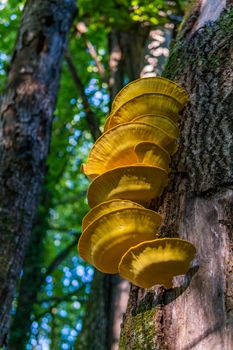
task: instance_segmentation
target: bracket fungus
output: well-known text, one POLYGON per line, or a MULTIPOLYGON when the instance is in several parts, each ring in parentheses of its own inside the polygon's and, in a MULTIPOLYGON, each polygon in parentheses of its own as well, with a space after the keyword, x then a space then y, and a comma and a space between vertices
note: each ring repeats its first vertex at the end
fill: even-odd
POLYGON ((187 93, 181 86, 170 80, 162 77, 146 77, 148 78, 137 79, 131 82, 121 89, 116 96, 113 101, 112 106, 112 112, 114 112, 122 106, 123 104, 136 97, 146 93, 159 93, 173 98, 180 103, 183 107, 188 102, 189 98, 187 93))
POLYGON ((169 171, 169 166, 171 159, 169 153, 164 149, 156 144, 155 143, 146 141, 147 142, 142 142, 137 144, 134 149, 135 152, 138 159, 138 163, 142 163, 146 165, 157 166, 167 171, 169 171))
POLYGON ((92 181, 87 194, 88 204, 92 209, 84 218, 82 224, 83 233, 80 238, 78 246, 80 256, 99 270, 110 274, 119 272, 122 277, 143 288, 149 288, 156 284, 160 284, 167 288, 171 288, 173 277, 187 272, 196 250, 192 244, 184 240, 176 238, 159 238, 158 229, 162 220, 159 214, 147 208, 153 200, 161 195, 168 182, 170 156, 174 154, 178 148, 176 140, 179 136, 179 129, 178 124, 180 112, 188 101, 188 94, 176 83, 161 77, 155 77, 135 80, 123 88, 114 99, 111 112, 105 123, 105 131, 98 139, 90 151, 87 162, 83 167, 83 171, 92 181))
POLYGON ((115 199, 103 202, 96 206, 86 214, 82 221, 82 230, 84 231, 89 225, 102 216, 112 211, 127 208, 143 208, 142 206, 137 203, 127 200, 115 199))
POLYGON ((115 127, 104 133, 95 143, 90 152, 86 165, 83 165, 83 172, 92 179, 101 174, 109 170, 119 167, 119 166, 132 165, 137 163, 137 157, 134 151, 134 146, 138 143, 145 141, 153 141, 166 150, 171 154, 175 153, 176 149, 177 149, 176 138, 170 136, 163 130, 157 127, 142 123, 127 123, 115 127))
POLYGON ((139 122, 149 124, 153 126, 155 126, 163 130, 169 135, 173 137, 178 138, 179 136, 179 131, 178 124, 166 117, 158 114, 146 114, 148 115, 143 115, 133 119, 133 122, 139 122))
POLYGON ((83 232, 80 238, 78 247, 80 256, 84 258, 88 262, 92 264, 101 271, 106 273, 113 274, 118 272, 118 265, 125 252, 132 246, 146 240, 150 240, 156 238, 157 229, 160 225, 162 221, 161 215, 151 210, 143 208, 125 208, 123 209, 115 210, 103 215, 87 227, 83 232))
POLYGON ((153 240, 147 242, 143 242, 129 249, 122 258, 119 264, 119 272, 122 277, 126 278, 136 285, 145 288, 149 288, 157 284, 161 284, 167 289, 172 288, 172 280, 174 276, 185 274, 188 270, 192 259, 194 258, 196 251, 195 247, 190 242, 177 238, 161 238, 153 240))
POLYGON ((167 172, 163 169, 156 167, 141 165, 134 165, 132 166, 119 167, 106 172, 94 179, 89 188, 87 196, 89 206, 92 208, 104 201, 117 198, 130 200, 145 206, 150 203, 152 199, 156 198, 162 194, 163 190, 167 184, 168 178, 167 172))
MULTIPOLYGON (((178 101, 171 97, 161 94, 148 93, 136 97, 130 100, 124 104, 118 109, 114 112, 110 114, 108 122, 108 127, 109 129, 119 124, 130 122, 135 118, 147 114, 155 114, 157 113, 165 116, 176 122, 179 120, 179 113, 182 109, 182 105, 178 101)), ((105 125, 105 131, 107 130, 105 125)))

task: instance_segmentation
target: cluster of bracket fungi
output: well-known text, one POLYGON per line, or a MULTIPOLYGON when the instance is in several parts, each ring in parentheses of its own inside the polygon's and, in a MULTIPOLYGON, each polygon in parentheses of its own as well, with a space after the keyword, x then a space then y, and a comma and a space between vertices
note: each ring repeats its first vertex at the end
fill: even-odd
POLYGON ((87 162, 83 167, 83 171, 92 181, 89 188, 87 197, 89 205, 92 209, 84 218, 82 225, 83 232, 80 238, 78 247, 80 256, 99 270, 105 273, 112 274, 118 273, 136 285, 145 288, 149 288, 156 284, 160 284, 167 288, 172 288, 172 277, 186 273, 195 254, 195 248, 190 242, 177 238, 159 238, 158 229, 162 221, 161 216, 156 212, 148 209, 151 201, 162 194, 168 180, 170 157, 177 151, 177 139, 179 135, 178 121, 180 112, 188 100, 188 95, 180 86, 169 80, 159 77, 138 79, 128 84, 118 93, 113 102, 111 112, 105 123, 104 132, 91 149, 87 162))

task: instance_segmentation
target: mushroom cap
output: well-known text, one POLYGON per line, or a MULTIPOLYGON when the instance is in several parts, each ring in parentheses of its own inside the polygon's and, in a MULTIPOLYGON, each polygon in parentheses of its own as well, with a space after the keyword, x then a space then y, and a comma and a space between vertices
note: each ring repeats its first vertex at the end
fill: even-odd
POLYGON ((173 137, 178 138, 179 136, 179 128, 177 124, 178 123, 176 123, 170 119, 162 115, 154 114, 146 114, 148 115, 143 115, 134 119, 133 122, 139 122, 149 124, 158 127, 163 130, 169 135, 173 137))
POLYGON ((129 249, 124 255, 119 264, 119 272, 122 277, 128 279, 134 284, 143 288, 149 288, 157 284, 161 284, 167 289, 172 288, 172 280, 174 276, 185 274, 188 270, 192 259, 194 258, 196 250, 194 246, 189 242, 178 238, 162 238, 143 242, 129 249))
MULTIPOLYGON (((182 109, 182 105, 178 101, 171 97, 162 94, 154 93, 147 93, 133 98, 122 105, 116 110, 110 114, 108 122, 108 129, 120 124, 132 121, 133 119, 142 115, 149 114, 161 114, 171 119, 176 122, 179 120, 179 113, 182 109)), ((106 124, 105 129, 106 131, 106 124)))
POLYGON ((92 179, 101 174, 116 167, 135 164, 137 163, 137 157, 134 151, 134 146, 138 143, 144 141, 153 141, 160 145, 173 155, 177 148, 176 139, 170 136, 164 131, 154 126, 143 123, 124 123, 126 124, 119 125, 109 130, 99 137, 95 144, 93 146, 89 154, 86 165, 83 166, 84 173, 92 179))
POLYGON ((126 208, 105 214, 96 220, 90 225, 86 229, 82 234, 79 241, 78 248, 80 256, 89 263, 93 265, 100 271, 113 274, 118 272, 118 265, 124 253, 132 246, 148 239, 155 239, 157 230, 162 221, 161 215, 151 210, 143 208, 126 208))
POLYGON ((133 165, 131 166, 119 167, 106 172, 94 179, 89 188, 87 195, 89 205, 91 208, 105 201, 118 198, 119 199, 128 199, 147 207, 151 200, 161 195, 165 186, 167 185, 168 175, 166 171, 158 167, 139 165, 133 165))
POLYGON ((165 78, 159 77, 149 77, 147 78, 141 78, 133 81, 128 84, 120 90, 114 99, 112 105, 112 111, 115 111, 126 102, 133 98, 146 93, 160 93, 172 97, 180 103, 182 107, 189 101, 189 97, 186 91, 179 85, 172 81, 165 78))
POLYGON ((89 211, 83 219, 82 222, 82 230, 84 231, 89 225, 102 216, 110 212, 121 209, 126 208, 144 208, 139 204, 128 200, 114 199, 113 200, 107 201, 100 204, 95 207, 89 211))
POLYGON ((167 171, 169 170, 169 166, 171 159, 169 153, 161 147, 153 142, 149 142, 145 141, 147 142, 142 142, 137 144, 134 149, 135 152, 138 159, 138 163, 142 163, 146 165, 155 166, 157 166, 167 171))

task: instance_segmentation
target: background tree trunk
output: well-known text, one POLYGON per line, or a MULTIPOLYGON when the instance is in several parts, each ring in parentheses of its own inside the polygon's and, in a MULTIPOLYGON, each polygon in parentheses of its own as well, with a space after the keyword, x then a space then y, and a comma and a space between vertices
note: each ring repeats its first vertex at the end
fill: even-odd
MULTIPOLYGON (((86 309, 86 316, 84 320, 83 329, 76 342, 76 349, 89 350, 114 350, 118 349, 119 338, 120 334, 120 327, 122 316, 125 311, 128 298, 129 286, 128 282, 122 280, 119 276, 113 275, 107 275, 96 271, 92 285, 92 289, 86 309)), ((141 28, 136 24, 131 30, 124 32, 117 29, 112 31, 109 36, 109 69, 110 73, 109 80, 110 104, 115 95, 125 84, 125 79, 133 80, 139 77, 143 64, 145 44, 148 37, 149 28, 141 28), (132 58, 137 56, 137 60, 132 58)))
POLYGON ((45 163, 49 146, 52 118, 59 81, 61 61, 66 41, 66 37, 71 25, 76 9, 75 0, 63 1, 45 1, 31 0, 26 3, 19 33, 9 73, 6 90, 1 102, 0 119, 0 231, 0 303, 1 307, 0 318, 0 346, 4 345, 9 326, 10 310, 17 280, 20 273, 25 252, 30 236, 32 225, 35 217, 41 185, 46 168, 45 163))
POLYGON ((17 306, 12 324, 10 333, 9 346, 10 350, 25 349, 30 335, 32 321, 32 313, 36 303, 37 303, 38 294, 45 278, 43 275, 44 257, 45 259, 44 241, 45 235, 48 228, 48 209, 51 197, 49 190, 44 188, 41 194, 41 206, 38 213, 37 218, 34 224, 29 245, 28 245, 23 267, 23 275, 20 282, 20 286, 18 291, 17 306), (31 288, 28 288, 29 284, 31 288))
POLYGON ((201 349, 229 350, 233 348, 233 304, 232 273, 233 185, 233 125, 232 121, 233 103, 232 87, 233 83, 233 9, 230 1, 219 1, 196 1, 189 10, 165 71, 165 76, 181 84, 190 94, 191 101, 182 115, 180 146, 178 154, 174 157, 170 183, 164 196, 160 210, 165 220, 160 233, 165 236, 179 236, 194 243, 197 249, 197 254, 193 266, 185 276, 174 278, 174 288, 165 291, 162 287, 145 290, 132 286, 127 310, 121 335, 120 349, 176 350, 201 349))

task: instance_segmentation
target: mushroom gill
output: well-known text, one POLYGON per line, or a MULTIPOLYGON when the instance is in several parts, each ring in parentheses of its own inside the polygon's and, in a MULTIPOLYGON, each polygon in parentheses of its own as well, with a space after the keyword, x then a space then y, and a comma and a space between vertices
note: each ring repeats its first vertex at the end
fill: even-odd
POLYGON ((169 153, 164 149, 158 145, 152 142, 139 142, 134 148, 135 153, 138 159, 138 163, 141 163, 147 165, 153 166, 157 166, 167 171, 169 171, 169 166, 171 159, 169 153))
POLYGON ((196 251, 195 247, 190 242, 177 238, 159 238, 157 239, 143 242, 130 248, 123 256, 119 264, 119 272, 122 278, 126 278, 136 285, 143 288, 149 288, 157 284, 163 285, 167 289, 172 288, 172 280, 174 276, 185 274, 188 270, 191 262, 195 255, 196 251))
POLYGON ((178 124, 173 121, 169 118, 166 117, 162 115, 156 114, 146 114, 148 115, 143 115, 135 118, 134 120, 133 118, 133 122, 139 122, 149 124, 157 127, 163 130, 169 135, 173 137, 178 138, 179 136, 179 129, 178 124))
POLYGON ((156 238, 157 229, 160 225, 162 220, 160 214, 148 209, 134 207, 136 208, 127 208, 116 210, 107 213, 103 215, 90 224, 83 232, 80 238, 78 246, 80 256, 89 263, 93 265, 102 272, 113 274, 118 272, 118 265, 123 255, 130 247, 143 241, 156 238))
POLYGON ((126 123, 115 127, 104 133, 96 142, 92 148, 87 159, 87 163, 83 167, 83 172, 93 180, 98 175, 102 174, 107 171, 122 166, 137 164, 137 157, 134 151, 134 146, 139 143, 145 141, 153 141, 163 148, 171 154, 175 153, 177 149, 176 139, 174 137, 170 136, 164 131, 157 127, 143 123, 126 123))
POLYGON ((84 231, 89 225, 102 216, 110 212, 112 212, 116 210, 127 208, 143 208, 142 206, 137 203, 127 200, 115 199, 103 202, 96 206, 88 212, 85 216, 82 221, 82 231, 84 231))
POLYGON ((87 193, 88 203, 91 208, 105 201, 112 199, 127 199, 145 206, 149 205, 152 199, 154 199, 161 195, 166 185, 167 185, 168 175, 166 171, 158 167, 142 165, 133 165, 131 166, 119 167, 104 173, 94 179, 89 188, 87 193))
POLYGON ((142 78, 135 80, 131 82, 121 89, 114 99, 112 105, 112 112, 114 112, 122 106, 123 104, 136 97, 146 93, 158 93, 163 94, 167 96, 170 96, 180 103, 182 107, 188 102, 189 98, 187 93, 181 86, 174 82, 168 79, 161 77, 150 77, 146 78, 142 78))
MULTIPOLYGON (((131 121, 135 118, 147 114, 160 114, 165 116, 176 122, 179 120, 179 113, 182 109, 182 105, 176 100, 173 97, 161 94, 151 93, 147 93, 133 98, 125 103, 118 109, 110 114, 108 122, 108 130, 115 126, 119 124, 126 123, 131 121)), ((106 131, 106 125, 105 128, 106 131)))

